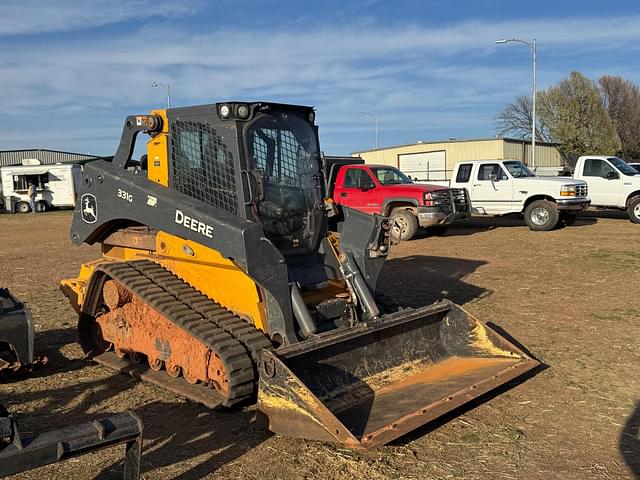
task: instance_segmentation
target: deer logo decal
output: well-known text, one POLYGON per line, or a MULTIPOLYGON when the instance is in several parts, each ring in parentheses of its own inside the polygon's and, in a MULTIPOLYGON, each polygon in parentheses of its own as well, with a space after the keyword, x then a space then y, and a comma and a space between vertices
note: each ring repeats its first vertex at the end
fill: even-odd
POLYGON ((86 223, 92 224, 97 222, 97 200, 93 194, 86 193, 82 195, 81 199, 81 203, 80 207, 82 220, 86 223))

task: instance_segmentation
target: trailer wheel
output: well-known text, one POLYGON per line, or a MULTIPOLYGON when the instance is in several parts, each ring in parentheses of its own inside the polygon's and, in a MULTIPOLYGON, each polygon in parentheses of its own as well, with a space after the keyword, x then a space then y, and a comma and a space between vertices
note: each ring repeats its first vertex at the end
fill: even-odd
POLYGON ((559 221, 559 212, 556 204, 546 200, 537 200, 530 203, 525 210, 525 222, 531 231, 549 231, 556 227, 559 221))
POLYGON ((27 202, 19 201, 15 206, 15 212, 18 213, 29 213, 31 209, 30 208, 29 204, 27 202))
POLYGON ((630 219, 632 223, 640 224, 640 196, 636 196, 630 200, 628 208, 628 214, 630 219))
POLYGON ((48 204, 44 201, 37 201, 35 205, 35 211, 40 213, 44 212, 48 210, 48 204))
POLYGON ((418 221, 414 214, 408 210, 399 208, 392 211, 390 216, 391 222, 392 220, 391 235, 397 240, 403 241, 410 240, 415 235, 418 229, 418 221))

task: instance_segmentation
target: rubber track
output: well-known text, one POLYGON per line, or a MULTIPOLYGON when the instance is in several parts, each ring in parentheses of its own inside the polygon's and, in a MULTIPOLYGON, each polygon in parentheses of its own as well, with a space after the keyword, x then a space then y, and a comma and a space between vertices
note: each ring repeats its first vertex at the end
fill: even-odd
POLYGON ((150 261, 135 261, 134 266, 146 276, 151 279, 175 297, 179 299, 203 316, 213 322, 240 342, 251 356, 256 369, 260 361, 260 351, 265 348, 269 349, 273 348, 272 344, 265 334, 258 330, 251 324, 242 319, 210 299, 193 287, 184 282, 172 273, 160 265, 150 261))
MULTIPOLYGON (((196 310, 187 303, 185 298, 175 295, 181 291, 177 282, 186 287, 191 288, 169 272, 156 264, 147 260, 113 263, 101 266, 99 269, 122 284, 149 305, 172 322, 213 350, 223 361, 227 369, 230 392, 222 405, 230 406, 249 398, 254 394, 257 381, 254 365, 245 347, 241 342, 219 326, 215 320, 219 316, 222 320, 230 313, 225 310, 206 316, 196 310), (169 285, 174 291, 168 291, 169 285), (171 278, 163 274, 168 274, 171 278)), ((200 300, 205 299, 212 305, 218 305, 200 293, 200 300)), ((192 294, 188 301, 192 302, 197 299, 192 294)), ((202 385, 203 390, 211 387, 202 385)))

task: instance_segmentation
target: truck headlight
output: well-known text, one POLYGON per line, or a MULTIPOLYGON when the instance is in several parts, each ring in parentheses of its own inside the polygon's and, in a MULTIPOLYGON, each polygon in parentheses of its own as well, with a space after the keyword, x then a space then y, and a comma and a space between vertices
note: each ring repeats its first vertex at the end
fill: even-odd
POLYGON ((575 184, 569 184, 565 185, 562 185, 561 188, 560 192, 560 196, 576 196, 576 188, 575 184))
POLYGON ((424 205, 428 207, 434 206, 435 202, 434 202, 432 193, 430 192, 426 192, 424 195, 424 205))

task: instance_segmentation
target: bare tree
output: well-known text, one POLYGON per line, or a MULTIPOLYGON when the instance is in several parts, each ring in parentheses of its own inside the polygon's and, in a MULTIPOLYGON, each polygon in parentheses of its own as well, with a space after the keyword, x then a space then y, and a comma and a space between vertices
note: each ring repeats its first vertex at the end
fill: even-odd
POLYGON ((640 89, 635 83, 617 76, 602 76, 598 82, 603 103, 621 141, 619 155, 626 159, 640 159, 640 89))
MULTIPOLYGON (((531 138, 532 116, 532 102, 530 96, 520 95, 502 111, 496 114, 494 120, 497 133, 499 136, 509 135, 521 138, 531 138)), ((551 141, 551 138, 545 125, 537 118, 536 127, 536 139, 542 141, 551 141)))

